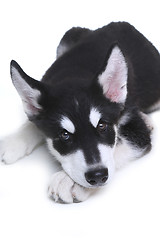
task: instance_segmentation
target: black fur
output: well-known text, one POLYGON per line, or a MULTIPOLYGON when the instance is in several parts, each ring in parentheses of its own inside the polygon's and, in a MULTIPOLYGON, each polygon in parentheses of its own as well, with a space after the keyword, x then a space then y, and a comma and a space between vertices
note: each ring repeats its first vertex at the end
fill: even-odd
POLYGON ((142 119, 137 109, 131 109, 129 113, 130 113, 130 118, 128 122, 120 127, 120 131, 119 134, 129 141, 131 144, 137 148, 145 149, 146 152, 150 150, 151 148, 151 137, 150 139, 151 130, 149 129, 148 128, 142 119))
MULTIPOLYGON (((160 74, 160 59, 158 51, 154 47, 147 39, 132 26, 130 24, 123 22, 119 22, 117 23, 112 23, 98 30, 88 32, 86 37, 81 39, 77 45, 73 44, 73 48, 56 61, 46 73, 41 81, 43 81, 49 84, 59 85, 63 80, 67 84, 74 79, 76 83, 74 84, 79 84, 79 79, 82 87, 91 85, 94 77, 101 72, 106 61, 108 53, 113 43, 118 43, 128 63, 129 71, 128 91, 129 91, 127 102, 138 107, 142 111, 147 112, 152 105, 160 99, 160 82, 159 78, 160 74)), ((66 44, 68 44, 68 37, 66 44)), ((64 37, 63 41, 65 41, 64 37)))
POLYGON ((139 114, 139 111, 148 112, 152 105, 160 100, 160 57, 158 52, 150 42, 130 24, 122 22, 112 23, 100 29, 93 31, 88 29, 74 28, 68 31, 62 39, 58 48, 60 48, 61 44, 65 44, 66 48, 63 55, 57 59, 45 74, 41 82, 36 82, 27 77, 15 62, 12 63, 24 77, 27 82, 34 88, 40 90, 42 94, 39 103, 43 107, 38 116, 34 116, 31 120, 49 137, 53 139, 53 146, 63 155, 73 152, 78 148, 83 149, 86 159, 89 164, 93 164, 96 158, 98 163, 99 155, 96 146, 96 142, 105 143, 113 147, 115 140, 115 131, 113 126, 126 112, 130 112, 130 120, 124 125, 120 127, 119 134, 126 139, 132 144, 138 148, 149 149, 151 145, 150 132, 139 114), (125 57, 128 67, 128 93, 125 105, 110 102, 103 94, 102 89, 97 82, 97 77, 104 69, 107 63, 111 50, 116 43, 119 46, 125 57), (91 106, 99 108, 103 114, 102 118, 107 122, 108 126, 105 132, 100 133, 89 124, 88 118, 91 106), (69 141, 66 142, 60 138, 63 130, 59 124, 59 121, 62 115, 68 116, 72 121, 76 128, 76 133, 70 136, 69 141), (78 107, 76 104, 78 100, 78 107))
POLYGON ((59 52, 61 45, 63 45, 67 47, 65 52, 69 51, 74 46, 84 38, 91 32, 91 30, 84 28, 76 27, 78 28, 73 27, 73 28, 66 32, 66 33, 61 40, 59 46, 57 48, 57 57, 59 57, 59 52))

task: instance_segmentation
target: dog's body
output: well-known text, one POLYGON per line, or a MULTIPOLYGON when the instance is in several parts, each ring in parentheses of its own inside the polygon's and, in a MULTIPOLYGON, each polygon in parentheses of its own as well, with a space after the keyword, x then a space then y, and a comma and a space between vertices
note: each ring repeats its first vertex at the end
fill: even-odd
POLYGON ((16 143, 14 137, 10 137, 10 142, 8 147, 8 138, 1 144, 1 158, 8 163, 12 162, 30 152, 45 139, 51 152, 57 159, 61 163, 63 170, 57 173, 53 176, 49 190, 50 195, 57 201, 60 199, 65 202, 82 201, 86 199, 92 190, 107 183, 112 178, 115 168, 120 166, 130 160, 141 157, 151 149, 151 133, 152 127, 146 113, 156 110, 160 107, 160 57, 158 52, 148 40, 133 27, 127 23, 123 22, 113 23, 95 31, 81 28, 73 28, 66 33, 62 39, 57 49, 57 59, 39 82, 27 76, 14 60, 11 64, 11 74, 13 82, 22 99, 24 105, 24 109, 30 121, 35 124, 28 123, 25 127, 21 129, 17 136, 16 143), (12 157, 13 142, 21 149, 12 157), (32 137, 33 129, 34 128, 34 137, 32 137), (27 144, 26 141, 26 131, 27 133, 27 144))

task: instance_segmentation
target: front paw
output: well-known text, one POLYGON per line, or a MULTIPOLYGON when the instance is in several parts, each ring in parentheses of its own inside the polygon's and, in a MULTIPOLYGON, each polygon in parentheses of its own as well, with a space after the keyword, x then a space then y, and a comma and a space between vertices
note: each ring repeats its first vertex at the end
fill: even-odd
POLYGON ((51 182, 48 189, 48 193, 50 197, 54 199, 55 202, 63 203, 67 203, 80 202, 85 200, 88 198, 92 191, 91 189, 88 189, 81 186, 74 182, 64 171, 62 171, 55 173, 52 177, 51 182))
POLYGON ((15 162, 26 155, 27 155, 31 152, 32 148, 32 145, 27 143, 23 138, 15 135, 12 135, 5 138, 5 139, 0 141, 0 161, 7 164, 10 164, 15 162))

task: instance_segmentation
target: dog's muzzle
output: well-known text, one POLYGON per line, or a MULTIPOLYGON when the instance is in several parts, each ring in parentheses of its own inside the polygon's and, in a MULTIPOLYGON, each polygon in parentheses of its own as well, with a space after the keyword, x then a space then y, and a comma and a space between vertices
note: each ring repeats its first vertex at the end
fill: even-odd
POLYGON ((85 178, 88 183, 94 187, 103 186, 106 182, 108 178, 108 169, 106 168, 100 168, 102 169, 97 169, 91 170, 85 173, 85 178))

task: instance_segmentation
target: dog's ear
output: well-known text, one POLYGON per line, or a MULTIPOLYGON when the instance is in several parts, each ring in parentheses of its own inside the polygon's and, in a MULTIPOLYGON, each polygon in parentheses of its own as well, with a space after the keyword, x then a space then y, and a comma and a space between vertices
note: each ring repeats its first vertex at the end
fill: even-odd
POLYGON ((42 92, 41 94, 42 87, 42 83, 38 81, 33 79, 26 74, 17 63, 13 60, 11 62, 11 66, 10 68, 12 81, 20 96, 22 100, 24 108, 24 110, 27 115, 29 119, 31 119, 39 114, 42 109, 42 107, 39 103, 39 99, 40 99, 42 92))
POLYGON ((106 98, 107 98, 112 102, 114 102, 124 104, 127 96, 127 87, 128 69, 127 64, 124 56, 118 45, 114 45, 110 51, 110 54, 108 59, 104 65, 102 72, 100 73, 98 77, 98 81, 103 90, 103 92, 106 98))

